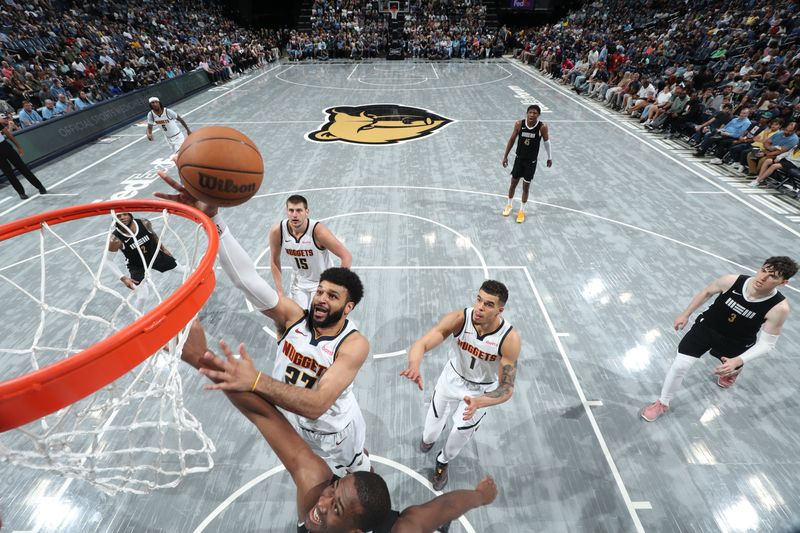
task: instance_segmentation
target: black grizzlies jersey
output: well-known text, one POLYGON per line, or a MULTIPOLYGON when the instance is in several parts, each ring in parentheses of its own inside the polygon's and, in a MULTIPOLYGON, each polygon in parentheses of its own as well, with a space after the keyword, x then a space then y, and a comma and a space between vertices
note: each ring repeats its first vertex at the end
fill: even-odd
POLYGON ((158 237, 153 233, 147 230, 143 221, 139 219, 134 219, 136 233, 135 238, 129 235, 127 231, 123 231, 118 228, 114 230, 113 235, 122 242, 122 251, 128 267, 139 268, 144 268, 145 264, 149 264, 154 254, 158 251, 159 242, 158 237), (145 263, 141 261, 143 256, 145 263))
POLYGON ((523 159, 536 160, 538 156, 541 139, 541 121, 537 121, 535 125, 529 128, 527 125, 527 120, 522 120, 521 126, 517 140, 516 157, 523 159))
POLYGON ((746 281, 754 279, 744 275, 740 275, 730 289, 720 294, 709 308, 698 317, 698 322, 728 337, 745 340, 754 340, 765 319, 766 314, 776 305, 786 299, 781 293, 776 291, 773 295, 760 300, 750 301, 745 298, 746 281))

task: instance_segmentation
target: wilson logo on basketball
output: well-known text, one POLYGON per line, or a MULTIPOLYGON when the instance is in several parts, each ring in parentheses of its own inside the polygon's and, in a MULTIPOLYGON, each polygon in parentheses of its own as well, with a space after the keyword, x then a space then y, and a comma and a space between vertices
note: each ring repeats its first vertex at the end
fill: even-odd
POLYGON ((232 193, 254 193, 257 189, 256 184, 252 183, 237 184, 234 180, 228 179, 220 179, 215 176, 199 172, 199 184, 202 188, 219 192, 232 193))
POLYGON ((371 104, 359 106, 344 106, 328 108, 323 112, 327 114, 327 121, 317 130, 309 133, 305 136, 310 141, 321 142, 341 141, 348 143, 367 145, 389 145, 422 138, 435 132, 454 121, 425 109, 394 104, 371 104))

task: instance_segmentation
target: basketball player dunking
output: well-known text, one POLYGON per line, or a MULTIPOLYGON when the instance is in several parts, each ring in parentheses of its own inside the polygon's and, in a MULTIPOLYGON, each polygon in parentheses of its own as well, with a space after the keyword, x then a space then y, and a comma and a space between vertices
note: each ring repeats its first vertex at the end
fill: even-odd
POLYGON ((516 121, 512 134, 508 141, 502 161, 502 165, 505 169, 508 164, 508 156, 515 142, 517 145, 515 161, 511 172, 511 182, 508 193, 508 201, 502 212, 503 216, 509 216, 513 208, 513 201, 515 190, 520 178, 523 178, 523 189, 521 206, 516 218, 517 224, 525 221, 525 210, 528 199, 530 186, 536 170, 537 161, 541 140, 544 145, 547 156, 547 168, 552 166, 551 146, 549 140, 549 133, 547 125, 539 120, 541 110, 538 105, 531 105, 527 108, 526 119, 516 121))
POLYGON ((236 358, 225 343, 219 343, 227 360, 218 359, 206 349, 205 335, 198 321, 194 321, 181 358, 218 383, 216 387, 225 390, 229 399, 258 429, 289 473, 296 487, 295 499, 297 508, 297 533, 306 533, 319 531, 357 533, 430 533, 460 516, 471 509, 491 503, 496 498, 497 488, 492 478, 487 476, 477 484, 474 490, 458 490, 441 495, 423 504, 410 506, 399 512, 392 510, 391 498, 385 482, 380 475, 369 472, 358 472, 335 477, 328 466, 299 435, 283 415, 261 395, 250 392, 257 385, 238 381, 236 367, 252 363, 244 347, 240 347, 240 357, 236 358))
POLYGON ((160 272, 165 272, 176 268, 178 264, 171 254, 160 242, 149 220, 145 219, 135 219, 131 213, 118 213, 117 218, 117 226, 109 236, 108 249, 109 255, 107 263, 112 271, 129 289, 135 289, 143 280, 147 269, 152 268, 160 272), (129 276, 125 276, 118 268, 114 262, 114 253, 121 250, 123 254, 129 271, 129 276))
POLYGON ((179 150, 185 139, 185 138, 178 125, 178 121, 185 128, 187 136, 191 134, 190 128, 179 114, 170 109, 163 107, 158 97, 150 97, 149 102, 150 110, 147 116, 147 137, 149 141, 153 141, 153 135, 152 131, 154 126, 160 126, 164 132, 166 139, 172 150, 174 156, 179 150))
POLYGON ((254 263, 226 226, 216 208, 195 199, 186 189, 163 172, 158 173, 178 194, 155 193, 158 197, 191 205, 211 216, 219 231, 218 259, 224 271, 254 307, 273 320, 282 335, 278 340, 277 353, 271 377, 259 371, 250 363, 237 366, 236 373, 225 382, 244 384, 251 390, 271 403, 289 412, 287 416, 312 448, 331 462, 338 476, 348 472, 370 470, 370 460, 364 449, 366 429, 363 416, 352 390, 353 380, 369 354, 369 342, 347 318, 363 296, 363 287, 358 276, 347 268, 330 268, 321 274, 318 286, 308 309, 301 308, 296 302, 279 294, 258 274, 254 263))
POLYGON ((337 256, 341 262, 341 267, 350 268, 352 257, 349 251, 327 227, 320 222, 309 219, 308 201, 303 196, 293 195, 286 200, 287 218, 270 228, 269 239, 271 258, 271 270, 276 289, 279 295, 283 295, 281 265, 281 251, 287 256, 292 266, 293 274, 290 289, 290 296, 302 309, 308 309, 309 304, 319 285, 320 276, 324 270, 333 266, 333 256, 337 256))
POLYGON ((721 388, 728 388, 733 385, 745 364, 765 355, 775 346, 783 325, 789 314, 789 304, 777 288, 787 284, 789 279, 798 271, 798 264, 787 256, 775 256, 767 259, 755 276, 729 275, 718 278, 696 295, 682 314, 675 319, 674 330, 681 330, 686 326, 692 313, 714 294, 719 294, 711 306, 700 315, 678 346, 678 352, 666 376, 659 399, 642 410, 641 416, 651 423, 668 411, 671 400, 691 367, 706 352, 719 359, 721 364, 716 367, 717 383, 721 388))
POLYGON ((438 346, 450 335, 455 339, 454 352, 438 379, 427 415, 419 447, 422 452, 428 452, 444 429, 450 412, 454 411, 452 418, 453 425, 443 448, 437 458, 432 482, 434 489, 441 490, 448 482, 448 465, 460 452, 474 433, 485 414, 485 408, 505 402, 513 395, 517 362, 521 348, 521 340, 515 329, 501 316, 508 297, 507 288, 500 282, 488 280, 481 285, 473 307, 454 311, 444 316, 438 324, 412 345, 408 352, 409 364, 400 374, 416 383, 421 391, 423 384, 420 367, 424 354, 438 346))

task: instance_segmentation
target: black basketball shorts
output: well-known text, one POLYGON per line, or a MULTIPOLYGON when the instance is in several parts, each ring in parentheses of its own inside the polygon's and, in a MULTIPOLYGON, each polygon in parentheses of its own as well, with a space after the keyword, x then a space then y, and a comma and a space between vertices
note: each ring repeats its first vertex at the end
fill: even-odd
POLYGON ((526 182, 531 182, 536 170, 537 160, 521 159, 517 157, 515 159, 511 174, 512 178, 520 179, 521 178, 526 182))
POLYGON ((746 351, 755 344, 757 338, 749 339, 732 338, 724 335, 708 327, 698 320, 684 336, 679 344, 678 353, 698 358, 707 352, 718 359, 724 356, 730 358, 740 355, 746 351))
MULTIPOLYGON (((174 269, 177 265, 176 261, 173 257, 162 252, 159 252, 153 263, 152 268, 160 272, 163 272, 174 269)), ((130 276, 137 284, 143 280, 145 272, 145 268, 136 266, 134 267, 129 267, 130 276)))

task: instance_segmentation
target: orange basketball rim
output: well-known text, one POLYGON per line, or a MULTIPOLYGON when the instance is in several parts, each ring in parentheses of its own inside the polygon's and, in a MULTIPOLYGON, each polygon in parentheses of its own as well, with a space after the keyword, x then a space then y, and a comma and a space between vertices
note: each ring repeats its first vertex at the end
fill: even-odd
POLYGON ((109 337, 78 353, 38 370, 0 383, 0 433, 30 422, 63 408, 95 392, 131 370, 173 338, 202 307, 213 291, 215 284, 213 269, 218 247, 218 237, 216 229, 210 218, 195 208, 173 202, 160 200, 120 200, 75 206, 38 214, 0 226, 0 242, 41 228, 41 224, 55 225, 77 219, 128 211, 166 212, 186 218, 200 224, 208 237, 208 247, 197 268, 178 289, 146 314, 109 337))

